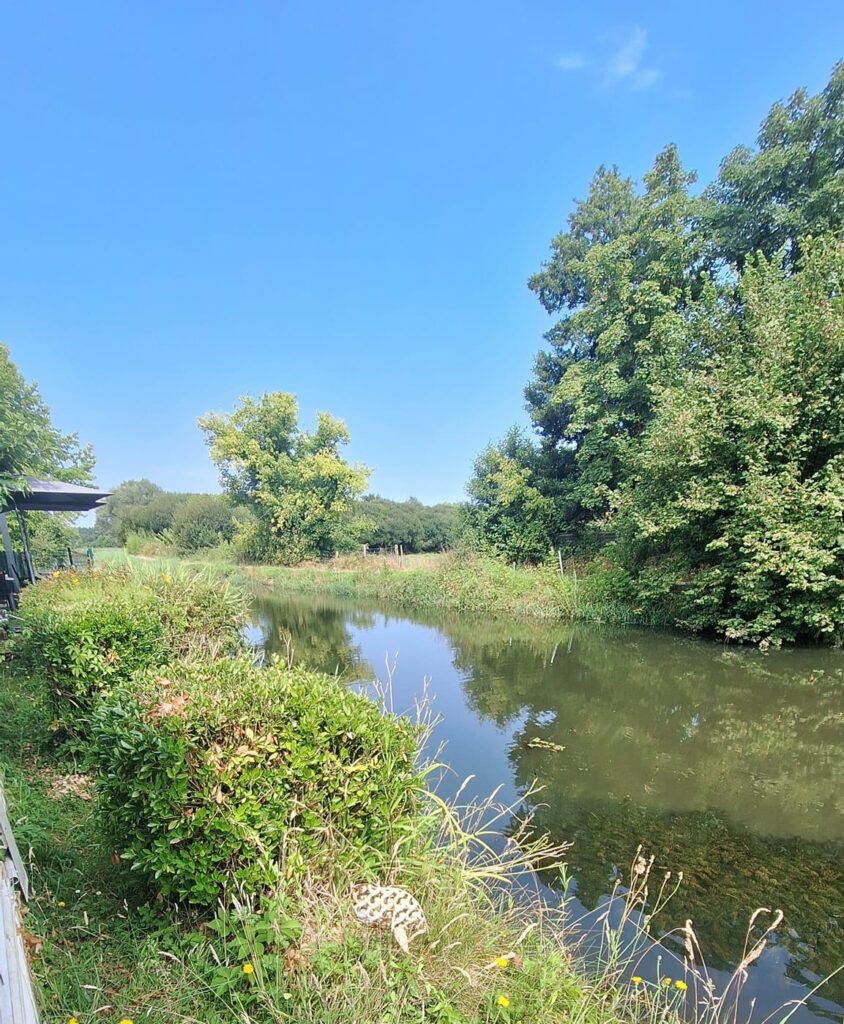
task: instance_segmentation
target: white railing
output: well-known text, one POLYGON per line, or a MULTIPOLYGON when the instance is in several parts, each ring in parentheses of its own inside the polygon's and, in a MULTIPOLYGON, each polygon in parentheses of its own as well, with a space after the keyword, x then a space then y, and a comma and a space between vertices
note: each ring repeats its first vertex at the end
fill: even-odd
POLYGON ((39 1018, 23 936, 19 899, 27 900, 29 896, 28 876, 13 836, 7 813, 2 783, 0 783, 0 1023, 5 1024, 38 1024, 39 1018))

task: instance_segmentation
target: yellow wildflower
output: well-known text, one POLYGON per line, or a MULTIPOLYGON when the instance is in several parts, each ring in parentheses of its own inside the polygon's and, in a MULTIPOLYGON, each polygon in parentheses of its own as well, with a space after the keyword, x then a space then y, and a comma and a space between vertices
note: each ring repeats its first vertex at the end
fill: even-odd
POLYGON ((79 1024, 78 1019, 74 1016, 70 1016, 67 1021, 67 1024, 79 1024))
POLYGON ((497 998, 497 1004, 502 1007, 505 1008, 509 1007, 510 1001, 506 995, 500 994, 497 998))
POLYGON ((254 973, 254 966, 250 963, 245 963, 242 968, 242 972, 246 975, 250 975, 254 973))
POLYGON ((671 983, 671 979, 667 977, 663 978, 661 983, 664 987, 668 987, 671 983))
POLYGON ((166 585, 171 583, 171 577, 165 574, 162 574, 162 578, 166 585))
POLYGON ((503 969, 507 967, 509 961, 505 958, 500 956, 496 958, 495 962, 498 967, 503 969))
POLYGON ((630 979, 634 985, 638 985, 642 983, 642 979, 643 980, 641 976, 634 976, 630 979))
POLYGON ((57 906, 60 907, 64 907, 66 906, 65 901, 58 901, 57 906))
POLYGON ((128 1018, 123 1018, 117 1023, 120 1024, 133 1024, 132 1020, 128 1018))
POLYGON ((681 980, 677 980, 675 983, 675 987, 680 991, 686 991, 688 987, 686 983, 681 980))

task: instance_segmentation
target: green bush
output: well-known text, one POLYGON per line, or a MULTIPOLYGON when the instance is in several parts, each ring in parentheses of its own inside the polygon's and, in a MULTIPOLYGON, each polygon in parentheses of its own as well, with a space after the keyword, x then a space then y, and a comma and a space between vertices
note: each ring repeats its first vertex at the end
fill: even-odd
POLYGON ((89 710, 95 697, 142 668, 161 665, 179 655, 194 651, 211 652, 236 648, 244 615, 243 599, 226 584, 196 575, 152 573, 137 576, 120 569, 106 572, 60 572, 23 592, 20 611, 20 631, 15 637, 13 650, 30 668, 46 675, 61 708, 68 703, 82 712, 89 710))
POLYGON ((249 893, 267 889, 302 872, 351 861, 373 872, 381 866, 396 840, 412 828, 412 812, 422 780, 415 767, 416 734, 409 721, 383 715, 373 703, 328 676, 274 666, 259 670, 248 658, 181 661, 162 674, 151 670, 120 686, 96 708, 93 718, 92 758, 99 775, 98 790, 105 822, 120 855, 168 897, 211 906, 229 885, 242 885, 249 893))

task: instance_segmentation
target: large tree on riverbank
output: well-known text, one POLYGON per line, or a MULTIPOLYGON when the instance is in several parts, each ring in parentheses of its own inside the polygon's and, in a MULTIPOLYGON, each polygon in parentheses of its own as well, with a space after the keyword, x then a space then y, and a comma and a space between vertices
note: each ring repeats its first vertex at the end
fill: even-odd
POLYGON ((628 571, 630 604, 699 629, 716 630, 733 639, 844 639, 844 496, 841 479, 844 439, 837 410, 844 365, 841 361, 844 203, 844 62, 821 93, 810 98, 802 91, 772 108, 759 133, 757 150, 738 148, 723 162, 718 180, 697 197, 672 145, 662 151, 639 189, 615 170, 598 169, 586 200, 577 204, 566 229, 552 240, 551 257, 528 283, 548 312, 558 318, 546 337, 550 348, 540 353, 525 393, 539 442, 514 454, 507 471, 537 491, 523 511, 509 499, 513 488, 495 488, 495 466, 469 489, 482 539, 512 557, 496 526, 506 513, 512 537, 530 534, 543 499, 550 502, 551 543, 564 532, 588 540, 595 527, 618 529, 621 541, 607 554, 628 571))
POLYGON ((315 433, 304 432, 299 426, 296 396, 282 392, 263 393, 257 401, 245 396, 231 415, 212 413, 200 418, 199 425, 205 433, 211 457, 220 469, 221 482, 236 504, 250 507, 255 519, 240 527, 240 541, 246 554, 257 559, 292 563, 346 548, 356 540, 359 525, 353 504, 363 491, 370 473, 364 465, 347 463, 340 454, 340 448, 350 442, 346 424, 326 413, 318 413, 315 433))

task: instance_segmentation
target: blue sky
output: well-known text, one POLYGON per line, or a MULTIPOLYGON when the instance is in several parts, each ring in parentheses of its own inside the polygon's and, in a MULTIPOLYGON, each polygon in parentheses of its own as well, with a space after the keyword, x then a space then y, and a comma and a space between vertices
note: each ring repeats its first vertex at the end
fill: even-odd
POLYGON ((0 335, 25 376, 36 379, 58 425, 94 443, 101 486, 144 475, 171 489, 216 489, 216 477, 195 422, 204 411, 231 409, 240 395, 281 389, 297 393, 305 427, 321 408, 345 419, 353 436, 349 455, 372 466, 371 489, 394 498, 459 501, 476 452, 515 422, 526 422, 521 394, 548 320, 525 284, 598 164, 614 163, 638 178, 669 140, 705 183, 734 144, 751 142, 770 103, 803 85, 817 92, 844 51, 844 4, 830 2, 709 4, 498 2, 321 3, 181 1, 28 3, 2 5, 0 335))

